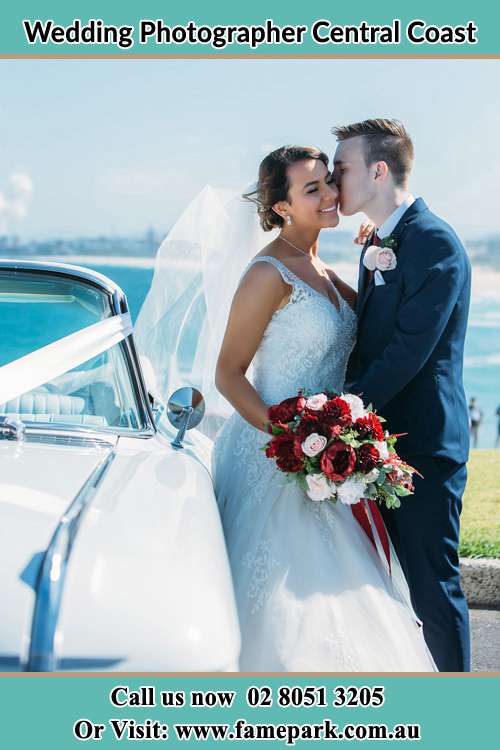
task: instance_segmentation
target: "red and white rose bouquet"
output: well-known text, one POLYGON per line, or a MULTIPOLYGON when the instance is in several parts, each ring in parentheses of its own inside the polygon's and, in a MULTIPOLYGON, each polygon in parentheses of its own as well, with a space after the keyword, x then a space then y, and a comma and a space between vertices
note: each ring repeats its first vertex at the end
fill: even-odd
POLYGON ((389 434, 382 425, 385 420, 377 415, 370 407, 366 408, 358 396, 351 394, 338 395, 332 392, 309 394, 302 392, 268 409, 269 424, 268 428, 273 437, 264 448, 267 457, 275 461, 278 468, 301 486, 312 501, 338 501, 352 506, 364 499, 375 500, 389 508, 400 507, 400 498, 414 493, 412 480, 415 469, 404 462, 397 454, 394 447, 398 436, 389 434))

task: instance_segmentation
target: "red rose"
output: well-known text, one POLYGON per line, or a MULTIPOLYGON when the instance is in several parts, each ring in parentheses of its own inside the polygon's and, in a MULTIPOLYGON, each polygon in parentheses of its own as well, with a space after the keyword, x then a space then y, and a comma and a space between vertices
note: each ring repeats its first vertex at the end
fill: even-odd
POLYGON ((353 448, 340 441, 336 441, 329 446, 321 456, 320 467, 323 473, 332 481, 342 481, 353 472, 356 464, 356 454, 353 448))
POLYGON ((269 458, 276 458, 276 462, 279 469, 284 472, 290 472, 294 473, 302 470, 304 466, 304 456, 301 446, 301 440, 292 433, 288 432, 276 436, 266 447, 266 456, 269 458))
POLYGON ((383 441, 385 436, 381 423, 377 416, 372 411, 364 417, 356 419, 355 428, 360 436, 379 441, 383 441))
POLYGON ((339 397, 335 397, 330 399, 324 404, 322 417, 325 422, 331 426, 337 425, 344 426, 348 426, 352 423, 350 407, 346 401, 339 397))
POLYGON ((320 429, 316 430, 322 434, 329 438, 334 438, 340 436, 344 426, 337 424, 332 424, 332 420, 330 420, 327 415, 327 418, 321 420, 320 429))
POLYGON ((294 417, 300 413, 305 407, 305 398, 301 395, 295 397, 286 399, 277 405, 269 406, 268 413, 269 420, 274 423, 287 423, 293 421, 294 417))
POLYGON ((320 419, 319 415, 307 411, 301 418, 296 430, 296 435, 301 438, 302 441, 306 439, 311 433, 317 433, 329 438, 329 431, 325 430, 320 419))
POLYGON ((380 454, 376 447, 368 443, 363 445, 362 445, 358 452, 358 461, 359 467, 362 473, 369 473, 374 467, 375 469, 380 458, 380 454))

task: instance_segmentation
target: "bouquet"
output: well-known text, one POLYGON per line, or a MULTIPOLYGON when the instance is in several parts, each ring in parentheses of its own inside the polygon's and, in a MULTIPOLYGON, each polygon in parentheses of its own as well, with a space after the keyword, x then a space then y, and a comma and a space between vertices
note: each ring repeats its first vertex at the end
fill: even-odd
POLYGON ((268 430, 273 436, 264 448, 267 457, 275 461, 278 469, 300 485, 312 501, 339 501, 352 506, 364 499, 373 500, 390 508, 400 507, 400 498, 412 494, 414 490, 412 479, 416 470, 404 462, 397 454, 394 447, 399 435, 390 435, 383 427, 384 419, 373 411, 371 406, 365 407, 361 398, 352 394, 338 395, 332 392, 309 394, 302 390, 296 395, 268 408, 269 421, 268 430))

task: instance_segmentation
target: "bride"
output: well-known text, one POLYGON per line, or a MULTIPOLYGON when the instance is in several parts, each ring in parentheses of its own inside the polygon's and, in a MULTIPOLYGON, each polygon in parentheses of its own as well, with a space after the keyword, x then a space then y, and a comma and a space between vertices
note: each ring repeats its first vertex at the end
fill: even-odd
POLYGON ((423 638, 421 625, 410 607, 407 588, 393 550, 389 576, 369 539, 347 505, 311 501, 295 483, 286 483, 283 476, 261 450, 269 438, 266 432, 267 408, 297 393, 300 387, 314 393, 328 389, 342 392, 347 362, 356 332, 355 292, 318 258, 317 243, 320 230, 338 225, 338 192, 329 172, 327 156, 315 148, 284 147, 270 153, 261 164, 254 198, 263 230, 280 229, 279 234, 252 259, 234 295, 216 369, 216 386, 236 410, 216 437, 213 458, 215 489, 221 513, 233 577, 242 635, 241 671, 433 671, 437 670, 423 638), (254 363, 252 381, 246 376, 250 363, 254 363))
POLYGON ((271 152, 261 163, 256 190, 246 195, 252 202, 206 187, 187 208, 161 246, 157 256, 153 282, 135 327, 136 341, 153 366, 159 391, 165 396, 181 384, 191 383, 203 389, 209 415, 202 424, 209 432, 226 417, 213 445, 213 477, 231 566, 242 634, 241 671, 412 671, 437 671, 423 637, 421 624, 412 609, 408 588, 394 550, 390 545, 390 572, 348 505, 311 501, 295 483, 289 483, 262 449, 270 437, 266 431, 267 407, 296 394, 300 388, 316 393, 326 389, 342 392, 347 362, 354 343, 356 293, 317 257, 317 242, 320 230, 338 226, 338 191, 329 172, 327 156, 314 147, 284 147, 271 152))

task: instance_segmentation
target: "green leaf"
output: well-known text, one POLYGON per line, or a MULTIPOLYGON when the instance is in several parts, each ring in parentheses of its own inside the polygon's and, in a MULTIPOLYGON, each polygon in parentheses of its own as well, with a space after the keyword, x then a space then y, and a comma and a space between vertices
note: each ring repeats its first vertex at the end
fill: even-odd
POLYGON ((364 496, 369 499, 376 499, 378 495, 378 491, 376 486, 374 484, 370 484, 366 486, 366 487, 364 496))
POLYGON ((411 491, 406 488, 402 487, 399 487, 395 489, 395 491, 396 495, 400 497, 405 497, 413 494, 411 491))
POLYGON ((337 438, 346 444, 354 448, 358 448, 363 444, 351 433, 346 433, 341 435, 337 438))
POLYGON ((271 431, 273 436, 282 434, 286 431, 284 429, 279 427, 276 425, 271 423, 271 431))

